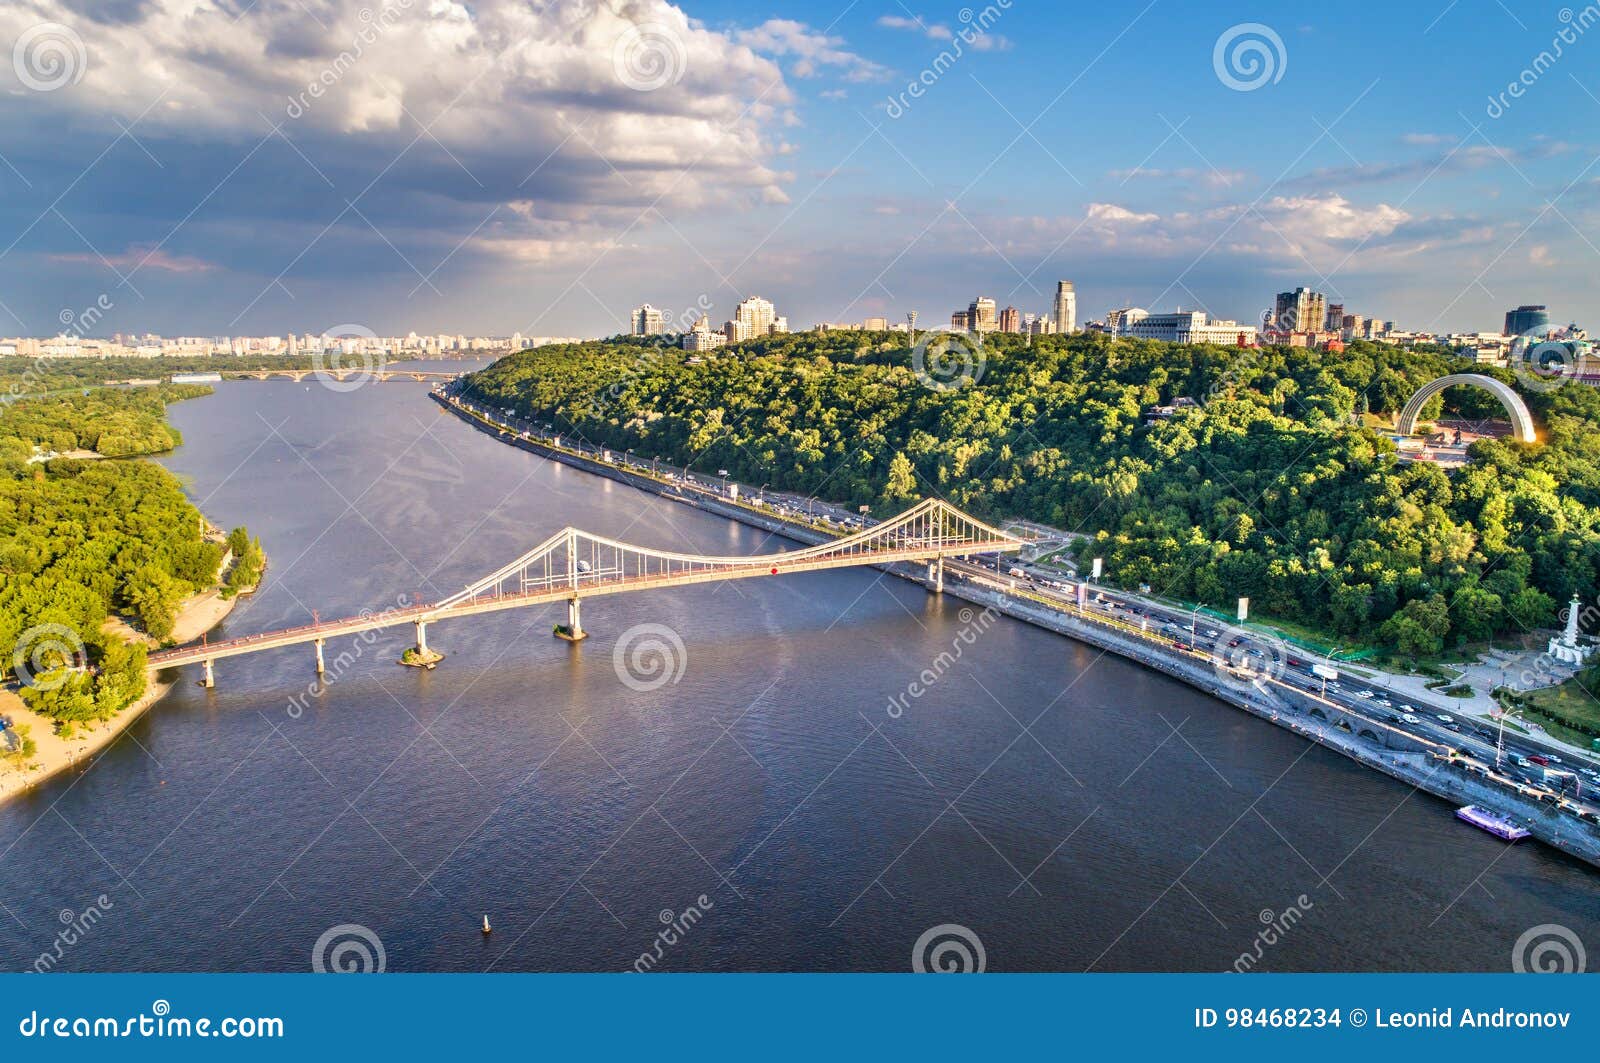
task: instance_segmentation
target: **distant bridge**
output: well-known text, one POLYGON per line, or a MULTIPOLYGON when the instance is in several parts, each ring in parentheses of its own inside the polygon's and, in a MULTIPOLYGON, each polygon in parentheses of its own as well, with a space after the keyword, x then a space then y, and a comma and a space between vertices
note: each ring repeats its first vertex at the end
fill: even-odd
POLYGON ((214 660, 301 644, 315 644, 317 673, 324 671, 324 640, 412 623, 416 637, 412 661, 429 666, 440 657, 427 647, 427 626, 436 621, 562 601, 567 603, 567 625, 557 634, 573 642, 585 638, 579 609, 582 598, 658 588, 858 566, 878 566, 902 562, 926 563, 930 590, 942 592, 944 558, 1021 549, 1025 541, 988 525, 937 499, 927 499, 894 518, 850 536, 793 551, 751 556, 701 556, 640 547, 567 526, 513 561, 440 601, 209 643, 193 644, 148 655, 152 669, 203 663, 206 687, 214 684, 214 660))
POLYGON ((385 381, 393 379, 407 379, 420 382, 431 380, 453 380, 462 374, 457 372, 433 371, 407 369, 354 367, 347 369, 332 368, 244 370, 227 370, 220 373, 224 378, 263 380, 271 378, 287 378, 299 383, 308 376, 330 378, 342 383, 351 378, 385 381))

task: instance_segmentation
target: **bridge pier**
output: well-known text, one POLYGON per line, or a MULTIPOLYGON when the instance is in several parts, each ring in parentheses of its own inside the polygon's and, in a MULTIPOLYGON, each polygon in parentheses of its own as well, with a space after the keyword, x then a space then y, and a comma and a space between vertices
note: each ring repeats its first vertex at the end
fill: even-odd
POLYGON ((567 622, 564 626, 559 624, 554 631, 555 636, 570 642, 577 642, 587 637, 587 633, 582 630, 580 599, 575 595, 568 599, 567 622))
MULTIPOLYGON (((405 651, 400 659, 400 663, 411 666, 432 669, 438 661, 443 660, 443 655, 433 651, 428 647, 426 639, 426 621, 418 620, 414 622, 416 634, 416 642, 414 647, 405 651)), ((321 649, 319 639, 318 652, 319 666, 321 662, 321 649)))
POLYGON ((931 593, 942 594, 943 590, 944 574, 943 558, 940 557, 929 563, 927 573, 927 580, 931 593))
POLYGON ((324 650, 324 640, 319 638, 314 641, 316 660, 316 673, 319 677, 325 673, 324 650))
POLYGON ((207 658, 203 663, 203 675, 202 686, 208 689, 214 688, 214 682, 213 661, 207 658))

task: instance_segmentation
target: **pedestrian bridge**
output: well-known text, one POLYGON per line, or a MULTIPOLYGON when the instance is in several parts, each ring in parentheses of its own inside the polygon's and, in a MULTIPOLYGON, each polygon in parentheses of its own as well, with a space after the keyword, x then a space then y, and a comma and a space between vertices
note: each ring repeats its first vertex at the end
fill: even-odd
POLYGON ((298 383, 310 376, 342 383, 353 379, 362 382, 369 380, 384 382, 391 380, 407 380, 419 382, 453 380, 460 376, 459 372, 369 367, 354 367, 350 368, 334 368, 226 370, 220 374, 230 379, 248 379, 261 381, 271 379, 289 379, 298 383))
POLYGON ((205 665, 205 686, 214 683, 214 660, 302 644, 315 645, 317 672, 323 671, 324 640, 412 623, 417 640, 410 661, 430 666, 440 657, 427 646, 427 626, 438 621, 565 601, 568 607, 567 624, 556 634, 573 642, 585 637, 579 608, 582 598, 728 580, 770 577, 851 566, 879 566, 907 562, 926 563, 930 590, 943 591, 943 558, 1019 550, 1024 541, 966 514, 941 500, 928 498, 892 519, 855 534, 801 549, 751 556, 705 556, 641 547, 569 527, 559 531, 519 557, 454 594, 433 603, 412 605, 216 642, 204 642, 149 654, 152 669, 200 663, 205 665))

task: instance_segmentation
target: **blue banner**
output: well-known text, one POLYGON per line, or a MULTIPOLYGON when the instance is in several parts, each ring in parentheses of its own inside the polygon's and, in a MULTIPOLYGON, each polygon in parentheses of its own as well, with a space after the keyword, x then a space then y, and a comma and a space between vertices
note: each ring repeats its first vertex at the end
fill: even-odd
POLYGON ((13 1060, 106 1054, 124 1058, 377 1056, 389 1051, 406 1057, 498 1047, 531 1059, 558 1054, 587 1059, 670 1057, 765 1059, 1051 1058, 1169 1050, 1212 1050, 1232 1059, 1394 1058, 1434 1053, 1592 1049, 1596 1037, 1593 984, 1583 979, 1487 975, 997 975, 944 978, 915 975, 389 975, 353 977, 310 975, 140 975, 5 976, 3 1058, 13 1060))

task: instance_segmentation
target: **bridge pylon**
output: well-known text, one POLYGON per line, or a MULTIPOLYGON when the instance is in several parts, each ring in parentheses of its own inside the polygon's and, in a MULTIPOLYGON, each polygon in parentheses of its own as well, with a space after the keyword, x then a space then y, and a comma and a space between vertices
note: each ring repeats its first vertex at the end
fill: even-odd
POLYGON ((567 623, 563 626, 557 626, 554 630, 554 636, 570 642, 577 642, 586 638, 587 634, 582 627, 580 598, 575 594, 567 599, 567 623))

